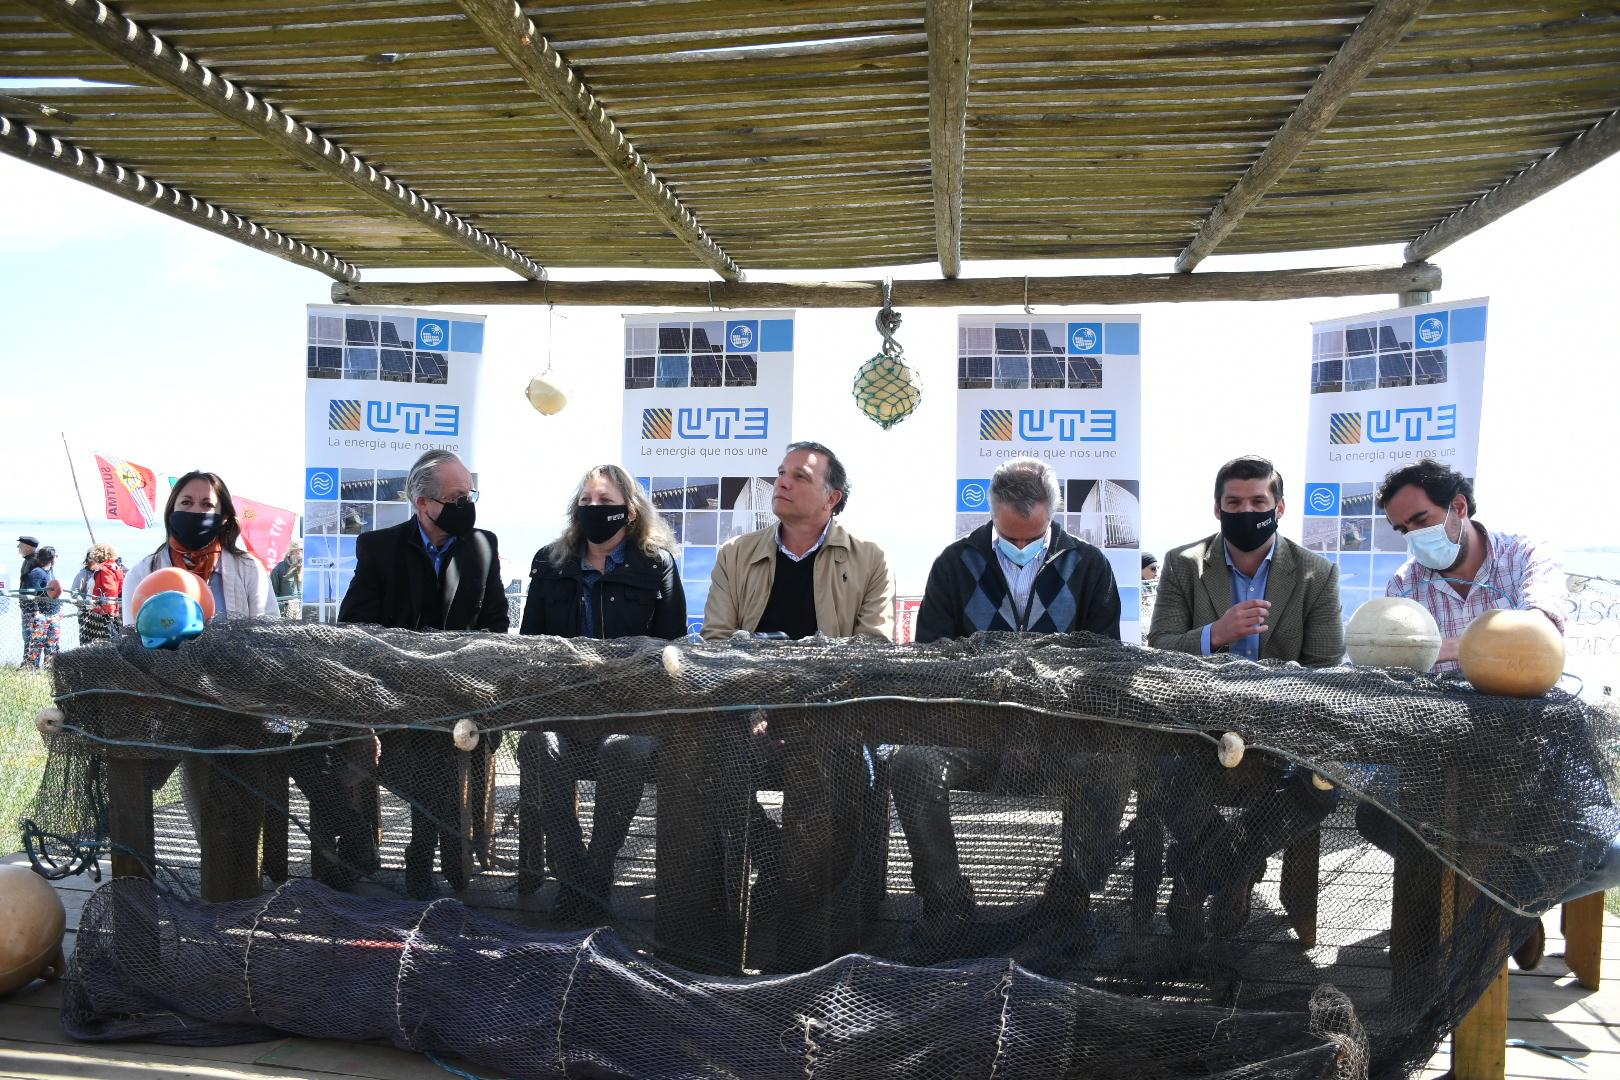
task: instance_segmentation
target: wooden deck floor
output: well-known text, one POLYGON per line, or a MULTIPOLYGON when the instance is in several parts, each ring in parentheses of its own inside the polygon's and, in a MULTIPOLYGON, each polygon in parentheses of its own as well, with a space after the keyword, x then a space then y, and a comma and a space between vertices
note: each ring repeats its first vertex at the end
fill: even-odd
MULTIPOLYGON (((89 1044, 72 1042, 60 1032, 56 1016, 61 996, 57 984, 37 984, 0 1001, 0 1080, 62 1080, 66 1078, 234 1080, 251 1077, 307 1078, 316 1080, 345 1077, 410 1080, 439 1080, 453 1075, 424 1057, 381 1045, 290 1038, 235 1046, 187 1047, 142 1043, 89 1044)), ((1529 1080, 1620 1080, 1620 918, 1607 916, 1603 955, 1604 988, 1594 992, 1578 986, 1564 962, 1556 912, 1547 917, 1548 957, 1536 972, 1513 972, 1509 982, 1509 1039, 1536 1045, 1547 1052, 1512 1046, 1507 1052, 1507 1076, 1529 1080)), ((71 948, 80 910, 94 885, 83 877, 57 883, 68 913, 68 944, 71 948)), ((1449 1067, 1449 1049, 1444 1047, 1421 1076, 1442 1077, 1449 1067)), ((450 1062, 470 1075, 494 1080, 498 1074, 460 1062, 450 1062)), ((19 855, 0 862, 25 861, 19 855)))

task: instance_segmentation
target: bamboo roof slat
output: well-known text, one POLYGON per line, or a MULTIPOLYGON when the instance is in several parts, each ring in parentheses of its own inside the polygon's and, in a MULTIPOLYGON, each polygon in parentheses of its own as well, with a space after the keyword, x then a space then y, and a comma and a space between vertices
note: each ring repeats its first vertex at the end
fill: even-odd
MULTIPOLYGON (((690 269, 695 249, 679 227, 688 213, 732 263, 761 271, 883 265, 994 258, 1176 257, 1265 155, 1375 5, 1371 0, 1197 0, 1165 6, 1134 0, 974 0, 966 48, 958 214, 953 225, 951 124, 934 123, 950 91, 930 71, 929 0, 545 0, 520 6, 595 99, 588 116, 610 121, 668 192, 673 220, 660 220, 554 105, 543 99, 456 0, 134 0, 108 4, 114 18, 127 16, 256 100, 538 264, 690 269)), ((1525 192, 1568 174, 1539 164, 1614 153, 1608 140, 1584 136, 1620 108, 1620 5, 1558 0, 1529 5, 1433 0, 1366 70, 1219 242, 1220 253, 1278 252, 1367 243, 1408 242, 1474 205, 1492 209, 1525 192)), ((259 131, 198 104, 126 57, 113 56, 37 13, 70 0, 0 0, 0 114, 359 267, 491 265, 452 235, 406 216, 259 131)))

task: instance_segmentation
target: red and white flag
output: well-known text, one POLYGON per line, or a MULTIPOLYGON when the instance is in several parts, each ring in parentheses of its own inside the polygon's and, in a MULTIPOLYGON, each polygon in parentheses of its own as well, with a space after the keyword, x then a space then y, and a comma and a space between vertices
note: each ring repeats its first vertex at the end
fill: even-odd
POLYGON ((291 540, 295 538, 297 515, 293 512, 240 496, 233 496, 242 541, 249 551, 268 569, 273 569, 286 554, 291 540))
POLYGON ((106 514, 108 520, 118 520, 134 528, 142 529, 161 524, 161 512, 155 508, 163 502, 157 491, 157 480, 152 470, 124 459, 94 454, 103 486, 106 514))

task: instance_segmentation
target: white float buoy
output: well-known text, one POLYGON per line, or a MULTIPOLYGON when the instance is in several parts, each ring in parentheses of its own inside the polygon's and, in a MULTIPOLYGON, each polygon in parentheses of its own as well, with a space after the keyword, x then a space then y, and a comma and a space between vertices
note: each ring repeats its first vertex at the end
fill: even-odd
POLYGON ((36 729, 42 736, 62 730, 65 719, 63 712, 54 705, 42 707, 36 714, 36 729))
POLYGON ((531 379, 526 389, 526 395, 532 407, 544 415, 553 415, 559 412, 565 407, 567 400, 566 394, 554 383, 540 374, 531 379))
POLYGON ((664 669, 671 678, 679 678, 683 672, 684 660, 677 646, 673 643, 664 647, 661 653, 661 662, 664 669))
POLYGON ((1222 766, 1229 769, 1237 767, 1242 761, 1246 747, 1243 738, 1236 732, 1226 732, 1219 740, 1217 755, 1222 766))
POLYGON ((1356 610, 1345 629, 1346 652, 1352 662, 1362 667, 1402 667, 1421 672, 1429 672, 1438 658, 1442 642, 1440 630, 1434 616, 1418 602, 1402 597, 1380 597, 1362 604, 1356 610))
POLYGON ((481 738, 479 730, 472 720, 464 718, 457 721, 454 726, 452 734, 454 744, 459 750, 470 752, 478 746, 481 738))

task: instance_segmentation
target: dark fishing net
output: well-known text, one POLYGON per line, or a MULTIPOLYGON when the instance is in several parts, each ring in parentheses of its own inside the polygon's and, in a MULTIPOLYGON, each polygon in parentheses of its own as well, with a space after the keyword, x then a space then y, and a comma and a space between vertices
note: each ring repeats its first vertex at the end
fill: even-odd
POLYGON ((61 656, 54 675, 62 722, 26 833, 43 870, 142 873, 156 881, 104 890, 84 914, 64 1024, 81 1037, 224 1041, 280 1032, 368 1039, 463 1055, 518 1076, 580 1075, 898 1075, 1389 1076, 1421 1066, 1545 910, 1599 865, 1616 831, 1613 717, 1558 691, 1529 701, 1479 695, 1464 683, 1361 668, 1320 670, 1155 652, 1088 637, 991 636, 905 648, 859 641, 677 643, 416 634, 308 624, 222 623, 176 652, 144 650, 131 636, 61 656))

